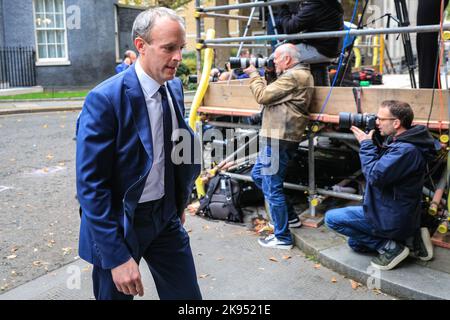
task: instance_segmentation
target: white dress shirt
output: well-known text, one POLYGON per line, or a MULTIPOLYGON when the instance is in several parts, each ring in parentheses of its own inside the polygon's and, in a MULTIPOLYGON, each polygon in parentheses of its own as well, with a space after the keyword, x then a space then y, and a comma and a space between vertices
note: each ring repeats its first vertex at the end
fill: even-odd
MULTIPOLYGON (((145 72, 140 64, 140 60, 138 59, 135 64, 135 70, 145 98, 151 128, 153 151, 153 165, 146 181, 144 189, 138 203, 161 199, 164 195, 164 163, 165 159, 164 152, 164 140, 163 117, 163 112, 161 102, 161 96, 158 91, 161 85, 147 74, 145 72)), ((166 85, 166 91, 171 112, 172 120, 172 127, 174 131, 178 128, 177 118, 176 117, 172 100, 166 85)))

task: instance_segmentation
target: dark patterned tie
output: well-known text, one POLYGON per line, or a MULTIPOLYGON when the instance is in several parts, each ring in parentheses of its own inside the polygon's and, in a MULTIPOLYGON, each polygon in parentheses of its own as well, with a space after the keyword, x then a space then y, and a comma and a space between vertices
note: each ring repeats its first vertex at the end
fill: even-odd
POLYGON ((166 89, 164 85, 160 87, 158 91, 161 95, 161 102, 163 113, 163 123, 164 139, 165 175, 164 183, 165 195, 166 200, 171 204, 174 204, 174 195, 175 191, 174 172, 173 163, 171 159, 171 153, 173 146, 171 139, 172 131, 173 131, 172 124, 172 120, 171 111, 168 100, 166 89))

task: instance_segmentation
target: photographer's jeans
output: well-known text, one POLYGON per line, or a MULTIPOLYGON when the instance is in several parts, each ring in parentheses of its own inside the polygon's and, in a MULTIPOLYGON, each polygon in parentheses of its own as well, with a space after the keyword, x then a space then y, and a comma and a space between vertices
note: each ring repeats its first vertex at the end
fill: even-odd
POLYGON ((288 225, 288 220, 297 217, 291 204, 287 202, 283 189, 283 183, 285 179, 287 166, 290 159, 292 159, 298 144, 281 141, 279 144, 268 143, 267 145, 261 146, 261 149, 252 171, 252 177, 255 183, 263 192, 265 199, 269 203, 270 214, 272 218, 274 226, 274 233, 277 239, 290 244, 292 243, 292 237, 288 225), (275 168, 273 171, 271 168, 275 168))
POLYGON ((347 207, 335 209, 327 211, 325 215, 325 224, 331 229, 341 234, 348 236, 348 244, 355 252, 364 252, 377 251, 383 247, 386 243, 387 239, 385 239, 375 236, 373 227, 365 217, 362 206, 351 206, 347 207))
POLYGON ((301 61, 302 63, 315 64, 329 62, 333 61, 337 58, 331 58, 326 56, 322 54, 313 46, 304 43, 300 43, 296 45, 301 55, 301 61))

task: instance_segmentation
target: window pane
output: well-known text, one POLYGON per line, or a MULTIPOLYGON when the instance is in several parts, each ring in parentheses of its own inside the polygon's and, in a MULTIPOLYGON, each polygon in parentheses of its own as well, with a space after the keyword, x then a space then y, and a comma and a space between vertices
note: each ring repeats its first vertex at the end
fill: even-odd
POLYGON ((45 15, 43 14, 36 14, 35 24, 37 29, 41 28, 45 28, 46 27, 45 20, 45 15))
POLYGON ((63 16, 62 14, 56 14, 55 17, 55 22, 56 28, 62 28, 64 27, 64 23, 63 16))
POLYGON ((38 44, 45 44, 47 43, 46 38, 46 32, 44 31, 37 31, 37 38, 38 44))
POLYGON ((46 28, 55 28, 55 16, 52 14, 47 14, 46 21, 46 28))
POLYGON ((57 43, 62 44, 66 43, 65 42, 64 33, 64 31, 56 31, 56 37, 57 43))
POLYGON ((45 9, 47 13, 53 13, 54 11, 54 1, 52 0, 45 0, 45 9))
POLYGON ((48 48, 49 55, 48 58, 57 58, 56 47, 55 45, 49 45, 48 48))
POLYGON ((47 43, 50 44, 55 44, 56 42, 56 31, 47 31, 47 43))
POLYGON ((38 51, 39 57, 40 59, 47 58, 47 53, 46 46, 44 45, 38 45, 38 51))
POLYGON ((63 45, 58 45, 57 48, 57 52, 58 58, 64 58, 65 56, 65 52, 64 50, 65 46, 63 45))
POLYGON ((55 12, 59 13, 63 13, 64 12, 63 5, 63 0, 55 0, 55 12))
POLYGON ((35 0, 35 12, 38 13, 43 13, 44 11, 44 6, 43 2, 45 1, 42 0, 35 0))

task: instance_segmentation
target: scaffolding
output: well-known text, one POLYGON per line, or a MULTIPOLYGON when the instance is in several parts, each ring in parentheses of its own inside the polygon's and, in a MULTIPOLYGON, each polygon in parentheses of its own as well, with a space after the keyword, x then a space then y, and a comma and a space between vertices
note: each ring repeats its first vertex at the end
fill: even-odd
MULTIPOLYGON (((213 12, 236 9, 276 6, 299 1, 289 0, 261 1, 257 0, 251 3, 247 3, 207 7, 201 7, 200 0, 196 0, 197 49, 197 71, 200 75, 201 59, 201 50, 209 48, 232 47, 268 47, 270 44, 249 44, 244 42, 268 42, 282 40, 321 39, 351 36, 360 37, 358 36, 377 35, 398 34, 425 33, 450 30, 450 24, 418 26, 403 26, 388 28, 362 29, 355 29, 339 31, 306 33, 232 37, 212 39, 201 39, 200 18, 211 17, 223 19, 235 19, 252 21, 255 17, 234 16, 227 14, 218 14, 213 12)), ((302 191, 308 194, 309 208, 305 213, 314 220, 316 216, 316 207, 327 197, 332 197, 355 201, 362 201, 362 195, 341 191, 334 191, 316 187, 314 150, 315 152, 315 138, 322 136, 344 141, 350 149, 358 151, 356 140, 352 134, 348 134, 336 132, 321 132, 323 125, 313 120, 307 130, 308 166, 308 185, 303 185, 284 183, 284 188, 302 191)), ((207 123, 216 127, 237 128, 255 128, 240 124, 215 121, 207 123)), ((444 130, 440 130, 441 134, 441 142, 448 143, 448 120, 444 125, 444 130)), ((362 173, 360 170, 336 185, 343 187, 362 173)), ((236 179, 251 181, 250 177, 229 172, 224 172, 229 176, 236 179)), ((204 120, 198 120, 195 128, 201 133, 204 124, 204 120)), ((336 117, 329 120, 322 118, 321 122, 336 122, 336 117)), ((319 221, 313 226, 318 226, 321 222, 319 221)))

